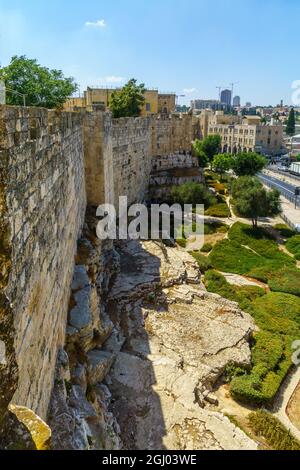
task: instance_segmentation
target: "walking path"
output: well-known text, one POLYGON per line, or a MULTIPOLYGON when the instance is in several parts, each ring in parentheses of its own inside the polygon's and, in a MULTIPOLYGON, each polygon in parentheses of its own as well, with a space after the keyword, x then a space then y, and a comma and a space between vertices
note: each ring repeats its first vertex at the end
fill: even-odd
POLYGON ((300 431, 291 421, 287 414, 287 408, 288 404, 294 393, 300 381, 300 367, 295 368, 288 375, 284 381, 278 394, 274 406, 273 413, 296 438, 300 441, 300 431))
MULTIPOLYGON (((281 216, 284 221, 293 228, 297 228, 298 225, 300 231, 300 211, 299 206, 296 210, 294 202, 292 202, 283 195, 281 195, 281 199, 282 207, 283 211, 281 216)), ((267 177, 274 179, 275 177, 279 184, 282 182, 286 188, 283 192, 288 190, 286 189, 292 184, 295 188, 297 185, 293 179, 293 178, 284 176, 270 171, 271 170, 265 170, 264 173, 267 177)), ((274 186, 270 179, 270 183, 266 178, 263 182, 267 188, 274 186)), ((280 190, 280 187, 277 188, 280 190)))

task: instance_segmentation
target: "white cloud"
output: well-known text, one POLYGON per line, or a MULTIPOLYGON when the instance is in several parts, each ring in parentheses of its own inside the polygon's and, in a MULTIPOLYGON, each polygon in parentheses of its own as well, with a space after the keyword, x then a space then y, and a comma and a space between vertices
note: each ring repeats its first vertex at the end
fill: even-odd
POLYGON ((93 21, 95 22, 87 21, 85 24, 86 27, 103 28, 107 26, 107 25, 104 19, 100 19, 102 20, 93 21))
POLYGON ((108 76, 104 78, 107 83, 118 83, 126 81, 124 77, 116 76, 108 76))
POLYGON ((183 92, 186 94, 190 94, 194 93, 198 91, 196 88, 185 88, 184 90, 183 88, 183 92))
POLYGON ((112 75, 113 76, 108 76, 100 78, 99 81, 103 83, 121 83, 125 81, 125 78, 120 76, 116 76, 112 75))

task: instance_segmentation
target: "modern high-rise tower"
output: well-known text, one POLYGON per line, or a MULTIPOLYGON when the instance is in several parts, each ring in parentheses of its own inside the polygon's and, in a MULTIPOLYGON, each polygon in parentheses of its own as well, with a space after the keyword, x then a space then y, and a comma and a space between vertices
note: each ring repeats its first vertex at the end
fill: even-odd
POLYGON ((221 92, 221 104, 228 106, 231 106, 232 102, 232 94, 231 90, 227 89, 226 89, 221 92))
POLYGON ((240 107, 241 101, 240 96, 235 96, 233 99, 233 107, 240 107))

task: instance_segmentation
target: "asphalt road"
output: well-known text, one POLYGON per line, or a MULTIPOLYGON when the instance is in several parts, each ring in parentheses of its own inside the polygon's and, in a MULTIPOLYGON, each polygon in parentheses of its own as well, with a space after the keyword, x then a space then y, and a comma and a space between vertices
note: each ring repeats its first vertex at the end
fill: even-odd
MULTIPOLYGON (((295 202, 295 190, 297 186, 280 180, 274 177, 260 173, 258 176, 263 183, 265 183, 275 189, 279 190, 282 195, 292 202, 295 202)), ((298 197, 298 207, 300 207, 300 197, 298 197)))

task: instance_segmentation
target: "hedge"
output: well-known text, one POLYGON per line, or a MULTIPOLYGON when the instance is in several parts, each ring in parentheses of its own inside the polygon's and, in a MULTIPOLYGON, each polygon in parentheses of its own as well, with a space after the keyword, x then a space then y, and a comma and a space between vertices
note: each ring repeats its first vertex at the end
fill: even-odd
POLYGON ((260 330, 253 336, 252 353, 252 367, 250 371, 239 372, 231 381, 231 394, 238 401, 259 405, 266 405, 272 402, 292 364, 291 359, 291 345, 294 339, 300 338, 300 298, 288 294, 271 292, 266 295, 264 289, 253 286, 245 286, 241 287, 230 285, 222 274, 211 269, 205 275, 205 285, 208 291, 216 293, 230 300, 238 302, 242 310, 251 314, 260 330))
POLYGON ((278 419, 266 411, 260 410, 261 411, 252 412, 248 418, 249 424, 251 428, 258 437, 264 437, 268 445, 275 450, 300 451, 300 442, 295 438, 291 434, 278 419))
POLYGON ((296 235, 292 237, 286 242, 286 247, 290 253, 294 254, 295 258, 298 260, 300 260, 300 235, 296 235))
POLYGON ((223 202, 223 203, 216 204, 211 206, 205 211, 205 215, 215 217, 226 218, 230 217, 231 214, 229 208, 227 204, 223 202))

